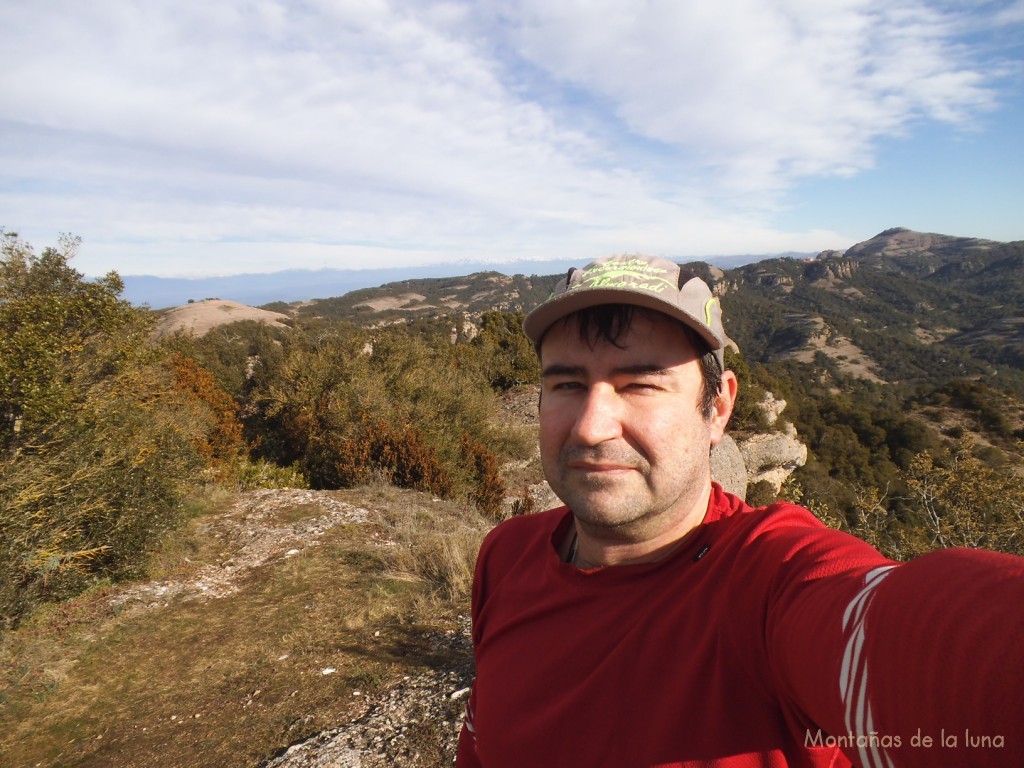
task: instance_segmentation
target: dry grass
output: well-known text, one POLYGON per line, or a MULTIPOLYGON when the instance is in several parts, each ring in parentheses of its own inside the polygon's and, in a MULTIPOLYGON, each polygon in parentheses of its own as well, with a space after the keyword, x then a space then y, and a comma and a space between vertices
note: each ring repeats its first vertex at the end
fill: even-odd
MULTIPOLYGON (((423 494, 380 487, 344 492, 347 501, 370 510, 369 522, 336 526, 298 556, 267 563, 248 573, 242 589, 220 600, 178 600, 158 609, 117 613, 111 607, 112 587, 97 589, 70 602, 41 611, 24 627, 0 639, 0 762, 3 766, 256 766, 290 744, 361 715, 366 695, 412 672, 452 662, 438 657, 431 637, 456 627, 458 614, 467 612, 472 563, 487 524, 464 505, 433 500, 423 494)), ((158 556, 161 575, 178 575, 223 555, 216 540, 196 540, 193 529, 172 540, 158 556)), ((287 521, 318 513, 316 509, 298 507, 278 513, 287 521)))

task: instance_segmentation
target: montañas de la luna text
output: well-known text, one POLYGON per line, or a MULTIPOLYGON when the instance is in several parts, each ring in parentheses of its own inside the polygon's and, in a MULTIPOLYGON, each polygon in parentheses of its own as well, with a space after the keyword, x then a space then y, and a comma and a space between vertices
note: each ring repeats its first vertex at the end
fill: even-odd
POLYGON ((1002 748, 1006 745, 1004 736, 972 733, 969 729, 965 729, 962 734, 941 730, 937 737, 919 731, 908 739, 900 735, 886 734, 872 731, 867 734, 856 734, 851 731, 846 734, 837 736, 823 733, 821 729, 814 731, 808 729, 805 733, 805 747, 825 747, 846 749, 899 748, 906 744, 918 748, 960 748, 961 746, 971 748, 1002 748))

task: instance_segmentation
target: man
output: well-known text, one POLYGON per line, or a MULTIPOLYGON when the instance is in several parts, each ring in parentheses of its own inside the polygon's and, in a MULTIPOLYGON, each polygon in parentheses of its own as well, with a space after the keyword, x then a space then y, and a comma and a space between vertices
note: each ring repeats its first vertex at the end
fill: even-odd
POLYGON ((947 549, 904 564, 892 563, 855 537, 825 528, 808 511, 783 502, 755 511, 711 482, 709 450, 722 437, 736 397, 737 379, 723 364, 724 332, 719 304, 704 282, 664 259, 620 255, 571 271, 524 323, 541 360, 540 441, 542 462, 549 484, 568 506, 507 521, 491 532, 480 550, 473 596, 473 632, 477 674, 460 740, 460 768, 751 766, 1010 766, 1024 762, 1023 559, 986 552, 947 549))

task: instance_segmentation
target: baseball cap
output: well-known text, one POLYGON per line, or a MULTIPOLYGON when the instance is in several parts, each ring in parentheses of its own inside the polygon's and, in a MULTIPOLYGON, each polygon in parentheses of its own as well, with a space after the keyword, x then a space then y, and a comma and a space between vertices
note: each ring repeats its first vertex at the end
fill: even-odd
POLYGON ((660 312, 680 321, 697 333, 715 353, 720 365, 724 371, 724 347, 728 340, 723 327, 720 303, 703 280, 674 262, 660 257, 641 255, 616 255, 599 259, 582 268, 571 268, 545 301, 529 313, 524 322, 524 331, 533 342, 537 343, 555 322, 579 310, 603 304, 631 304, 660 312))

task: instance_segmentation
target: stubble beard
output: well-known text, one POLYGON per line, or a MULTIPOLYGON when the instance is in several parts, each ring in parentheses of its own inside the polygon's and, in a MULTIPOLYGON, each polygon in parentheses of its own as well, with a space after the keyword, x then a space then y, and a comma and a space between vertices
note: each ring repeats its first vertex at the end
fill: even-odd
POLYGON ((692 505, 700 496, 710 476, 710 462, 686 462, 674 477, 656 477, 650 462, 633 450, 564 447, 559 455, 555 472, 545 471, 553 490, 570 509, 581 527, 605 539, 633 542, 646 540, 669 522, 666 518, 687 513, 692 505), (586 473, 569 467, 570 462, 581 460, 623 465, 633 468, 628 474, 608 476, 597 473, 586 473))

